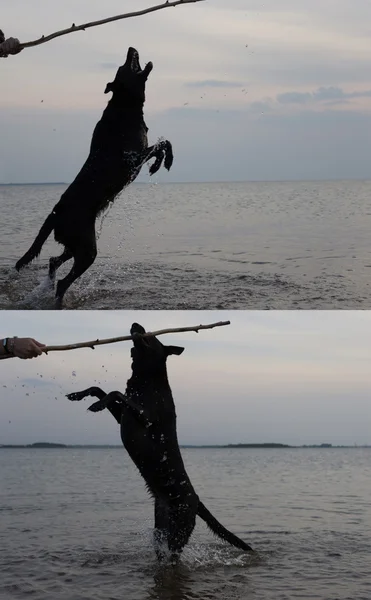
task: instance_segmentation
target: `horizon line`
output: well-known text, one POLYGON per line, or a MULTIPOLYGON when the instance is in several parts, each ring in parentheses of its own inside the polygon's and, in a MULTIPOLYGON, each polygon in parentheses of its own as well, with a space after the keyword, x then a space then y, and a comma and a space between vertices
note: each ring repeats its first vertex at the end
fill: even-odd
MULTIPOLYGON (((371 181, 371 177, 356 177, 344 178, 340 177, 338 178, 303 178, 305 179, 296 178, 286 179, 288 178, 278 179, 252 179, 246 180, 242 179, 218 180, 206 181, 208 180, 196 181, 185 181, 161 182, 155 184, 157 185, 188 184, 217 183, 215 184, 226 183, 296 183, 304 182, 302 183, 311 182, 315 183, 318 182, 343 182, 352 181, 367 182, 371 181)), ((26 185, 30 186, 37 185, 71 185, 72 181, 68 182, 60 181, 44 182, 0 182, 0 186, 22 186, 26 185)), ((153 182, 149 181, 135 181, 130 185, 153 185, 153 182)))
MULTIPOLYGON (((248 443, 226 444, 179 444, 179 448, 214 449, 218 448, 223 449, 297 449, 309 448, 310 449, 316 448, 321 449, 348 448, 371 448, 371 444, 355 444, 351 445, 345 444, 333 444, 329 443, 292 445, 288 444, 269 442, 264 443, 248 443)), ((125 446, 118 444, 70 444, 47 442, 36 442, 27 444, 0 444, 0 449, 18 448, 37 449, 55 449, 78 448, 122 448, 125 446)))

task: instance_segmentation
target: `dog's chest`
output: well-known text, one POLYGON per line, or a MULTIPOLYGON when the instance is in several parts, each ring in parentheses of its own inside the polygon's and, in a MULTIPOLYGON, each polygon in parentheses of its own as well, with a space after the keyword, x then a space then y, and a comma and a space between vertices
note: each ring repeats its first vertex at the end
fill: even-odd
POLYGON ((142 165, 143 157, 143 150, 126 150, 125 148, 120 152, 120 157, 122 165, 122 168, 128 169, 134 173, 137 168, 142 165))
POLYGON ((140 122, 135 125, 129 122, 123 123, 117 132, 119 144, 123 152, 132 152, 140 154, 148 148, 148 137, 147 135, 148 129, 144 121, 140 122))

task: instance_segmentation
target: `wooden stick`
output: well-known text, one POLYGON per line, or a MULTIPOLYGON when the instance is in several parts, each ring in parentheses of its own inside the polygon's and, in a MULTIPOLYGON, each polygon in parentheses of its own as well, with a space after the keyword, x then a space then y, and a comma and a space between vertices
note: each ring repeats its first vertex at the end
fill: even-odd
MULTIPOLYGON (((41 350, 46 354, 52 351, 64 351, 88 347, 94 350, 95 346, 120 342, 125 341, 130 341, 133 339, 131 335, 122 336, 113 338, 101 339, 97 339, 90 341, 66 345, 61 345, 47 346, 41 350)), ((197 333, 201 330, 212 329, 212 328, 230 325, 230 321, 222 321, 210 324, 188 327, 172 328, 164 329, 152 332, 147 332, 141 337, 157 336, 169 333, 179 333, 193 331, 197 333)), ((3 355, 0 359, 14 358, 14 355, 3 355)))
MULTIPOLYGON (((95 346, 126 341, 130 341, 134 338, 130 335, 104 339, 98 339, 87 342, 83 342, 74 344, 54 346, 46 346, 43 350, 46 354, 50 351, 63 351, 87 347, 94 349, 95 346)), ((178 333, 192 331, 198 333, 199 330, 210 329, 222 326, 229 325, 231 321, 226 321, 224 322, 219 322, 207 325, 200 325, 191 327, 171 328, 160 330, 153 332, 147 332, 141 336, 145 337, 163 335, 169 333, 178 333)))
POLYGON ((40 45, 58 37, 78 31, 84 31, 89 28, 115 21, 143 15, 163 9, 180 5, 199 2, 205 0, 178 0, 170 1, 168 0, 162 4, 161 4, 138 11, 123 14, 83 24, 77 26, 73 23, 71 27, 51 34, 29 42, 22 43, 16 38, 10 38, 6 39, 2 31, 0 29, 0 57, 8 57, 6 56, 17 54, 25 48, 40 45))

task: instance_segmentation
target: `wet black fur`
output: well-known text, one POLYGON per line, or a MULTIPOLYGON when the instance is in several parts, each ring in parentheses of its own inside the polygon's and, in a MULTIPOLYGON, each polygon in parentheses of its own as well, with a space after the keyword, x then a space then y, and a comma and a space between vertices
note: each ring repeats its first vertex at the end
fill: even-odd
POLYGON ((166 360, 169 355, 180 355, 185 348, 174 346, 164 346, 154 336, 141 337, 145 330, 141 325, 134 323, 131 329, 134 346, 131 351, 132 361, 132 376, 127 382, 125 394, 115 391, 107 394, 98 387, 92 387, 80 392, 71 393, 67 397, 71 400, 81 400, 87 396, 94 396, 100 399, 89 407, 90 411, 97 412, 107 408, 120 425, 123 444, 140 472, 155 503, 155 549, 159 559, 164 558, 168 549, 172 561, 176 561, 190 537, 195 525, 196 515, 200 516, 215 534, 236 547, 249 552, 254 552, 251 547, 221 525, 198 498, 185 469, 177 438, 175 407, 167 375, 166 360))
POLYGON ((145 85, 148 76, 153 67, 151 62, 142 70, 140 66, 138 52, 133 48, 129 48, 125 64, 119 68, 114 81, 107 84, 105 93, 112 92, 112 96, 93 132, 89 156, 75 179, 63 194, 43 224, 32 246, 16 264, 16 270, 20 270, 38 256, 46 240, 54 230, 54 239, 65 247, 61 256, 49 258, 49 277, 54 282, 56 270, 65 262, 73 257, 74 261, 71 271, 62 279, 58 281, 56 289, 56 305, 60 309, 64 294, 71 284, 92 265, 97 255, 95 223, 97 217, 115 198, 121 191, 137 177, 143 164, 150 159, 156 158, 150 169, 150 174, 156 173, 163 163, 169 171, 173 161, 172 145, 168 140, 162 141, 154 146, 148 147, 147 133, 148 129, 143 118, 143 107, 145 100, 145 85))

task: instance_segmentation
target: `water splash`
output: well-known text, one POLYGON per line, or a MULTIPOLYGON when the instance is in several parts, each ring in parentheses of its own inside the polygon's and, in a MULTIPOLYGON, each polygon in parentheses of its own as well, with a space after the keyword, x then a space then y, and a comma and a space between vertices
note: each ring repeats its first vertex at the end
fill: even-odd
POLYGON ((21 300, 18 304, 18 308, 23 309, 31 308, 32 309, 50 309, 54 308, 55 303, 54 286, 54 282, 51 281, 48 274, 46 274, 39 280, 39 284, 21 300))
POLYGON ((183 551, 181 560, 184 565, 193 570, 200 568, 209 568, 221 566, 228 567, 246 567, 252 564, 252 557, 247 553, 238 550, 229 546, 219 543, 204 543, 194 542, 187 545, 183 551))

